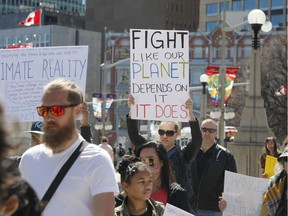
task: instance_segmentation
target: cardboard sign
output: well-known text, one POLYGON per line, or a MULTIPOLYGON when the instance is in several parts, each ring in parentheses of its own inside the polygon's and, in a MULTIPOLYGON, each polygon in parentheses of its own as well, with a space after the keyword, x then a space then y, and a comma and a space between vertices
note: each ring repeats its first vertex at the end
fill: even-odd
POLYGON ((168 203, 167 203, 165 208, 163 216, 194 216, 194 215, 179 208, 172 205, 168 203))
POLYGON ((225 171, 224 192, 223 196, 227 203, 227 206, 223 213, 223 216, 256 216, 261 215, 261 209, 263 202, 263 193, 268 189, 269 181, 268 179, 252 177, 227 171, 225 171))
POLYGON ((88 54, 88 46, 69 46, 65 47, 47 47, 15 49, 6 49, 0 50, 0 83, 1 101, 4 105, 7 116, 7 120, 13 121, 26 122, 37 121, 41 120, 36 111, 36 106, 40 105, 43 87, 45 85, 49 82, 59 77, 70 79, 75 81, 84 92, 86 87, 87 64, 88 54))
POLYGON ((274 167, 277 162, 278 162, 277 158, 269 155, 266 155, 265 166, 265 170, 264 172, 268 175, 268 179, 269 178, 274 175, 274 167))
POLYGON ((188 112, 185 108, 185 103, 189 97, 189 31, 148 30, 144 30, 130 29, 130 92, 135 99, 135 104, 131 108, 131 118, 138 119, 166 121, 164 120, 186 122, 189 120, 188 112))

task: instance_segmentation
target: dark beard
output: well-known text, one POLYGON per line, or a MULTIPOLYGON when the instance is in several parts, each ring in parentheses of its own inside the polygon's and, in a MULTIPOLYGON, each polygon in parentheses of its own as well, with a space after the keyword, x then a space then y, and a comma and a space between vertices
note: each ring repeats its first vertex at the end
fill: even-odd
POLYGON ((43 128, 44 134, 43 136, 45 144, 52 149, 54 148, 58 148, 65 144, 65 143, 73 138, 73 135, 76 129, 76 125, 74 120, 67 122, 67 124, 60 128, 59 126, 58 129, 53 128, 53 130, 51 130, 49 129, 49 125, 54 125, 58 126, 57 124, 53 122, 48 122, 50 123, 43 124, 43 128))

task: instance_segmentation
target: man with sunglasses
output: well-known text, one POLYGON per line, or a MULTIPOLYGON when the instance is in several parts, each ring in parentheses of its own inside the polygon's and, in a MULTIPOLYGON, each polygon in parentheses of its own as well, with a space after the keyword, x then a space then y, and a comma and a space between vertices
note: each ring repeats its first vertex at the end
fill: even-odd
POLYGON ((216 143, 217 133, 217 123, 211 119, 207 119, 202 122, 201 127, 202 136, 203 138, 201 147, 195 159, 191 163, 189 168, 190 168, 192 184, 195 194, 195 195, 192 201, 192 204, 194 211, 198 211, 196 215, 203 216, 218 216, 222 215, 221 209, 219 208, 218 203, 224 189, 224 176, 225 170, 233 172, 237 172, 236 163, 233 155, 225 148, 216 143))
POLYGON ((114 193, 118 193, 118 188, 115 177, 113 165, 108 153, 103 149, 93 144, 87 144, 77 130, 76 121, 81 112, 83 99, 83 94, 81 90, 73 81, 59 78, 45 85, 42 100, 42 105, 37 108, 38 114, 43 117, 43 127, 44 135, 43 139, 45 143, 35 146, 27 150, 23 155, 20 164, 20 171, 23 177, 35 190, 41 200, 43 196, 63 165, 71 155, 83 143, 85 147, 64 177, 59 186, 44 210, 42 216, 59 215, 80 215, 91 216, 114 215, 114 193))
MULTIPOLYGON (((181 134, 181 129, 177 123, 177 122, 160 122, 158 133, 160 137, 161 142, 165 148, 168 156, 172 172, 175 178, 177 183, 187 190, 188 198, 192 197, 193 193, 190 183, 188 169, 189 162, 194 159, 200 148, 202 140, 202 138, 198 120, 195 117, 193 113, 193 103, 191 99, 188 99, 185 104, 185 108, 186 108, 189 114, 189 124, 191 131, 191 135, 192 139, 185 147, 181 147, 177 144, 176 140, 181 134)), ((135 145, 137 150, 141 145, 147 142, 145 138, 139 134, 137 125, 137 121, 130 118, 128 113, 126 120, 127 122, 128 134, 131 141, 135 145)), ((134 98, 131 94, 128 99, 128 105, 134 104, 134 98)))

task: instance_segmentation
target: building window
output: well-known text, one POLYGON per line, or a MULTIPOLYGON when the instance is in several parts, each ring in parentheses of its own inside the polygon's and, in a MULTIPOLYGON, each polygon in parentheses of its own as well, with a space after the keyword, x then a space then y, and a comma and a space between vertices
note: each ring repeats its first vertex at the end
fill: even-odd
POLYGON ((130 41, 129 38, 124 38, 126 39, 122 39, 119 43, 120 46, 129 46, 130 45, 130 41))
POLYGON ((268 1, 266 0, 259 0, 259 8, 262 9, 268 9, 268 1))
POLYGON ((232 3, 232 11, 241 11, 241 0, 234 0, 232 3))
POLYGON ((120 114, 118 120, 119 118, 119 123, 118 128, 121 129, 127 129, 126 118, 126 114, 120 114))
POLYGON ((271 12, 271 18, 272 26, 277 27, 281 26, 279 25, 283 23, 283 15, 281 14, 272 14, 271 12))
POLYGON ((279 8, 283 7, 283 2, 285 1, 281 0, 271 0, 272 8, 272 9, 279 8))
POLYGON ((251 45, 252 47, 252 43, 251 39, 246 38, 243 42, 244 45, 251 45))
POLYGON ((128 98, 129 93, 128 91, 125 91, 121 92, 117 95, 119 96, 118 99, 119 99, 118 104, 119 107, 125 107, 125 109, 128 105, 127 100, 127 96, 128 98))
POLYGON ((129 83, 129 69, 125 68, 121 68, 123 69, 117 69, 118 80, 118 84, 123 84, 128 85, 129 83))
POLYGON ((115 55, 116 59, 123 59, 128 58, 130 57, 129 48, 130 47, 119 47, 121 48, 116 48, 115 55))
POLYGON ((256 8, 256 1, 254 0, 245 0, 244 3, 244 10, 251 10, 256 8))
POLYGON ((225 7, 225 10, 228 11, 229 11, 229 2, 228 1, 226 2, 221 2, 220 5, 220 13, 224 11, 224 7, 225 7))
POLYGON ((217 11, 217 3, 212 3, 214 4, 207 4, 206 7, 206 16, 216 16, 218 14, 217 11))
POLYGON ((227 48, 227 54, 228 58, 232 58, 236 57, 236 55, 234 51, 234 49, 232 46, 231 48, 227 48))
MULTIPOLYGON (((218 55, 220 55, 216 57, 218 58, 222 58, 222 52, 223 54, 222 50, 222 46, 221 49, 220 47, 218 51, 219 51, 218 55)), ((225 55, 224 53, 225 58, 228 58, 228 50, 225 46, 225 55)))
POLYGON ((205 49, 205 57, 203 57, 207 59, 209 56, 209 48, 207 46, 205 49))
POLYGON ((213 29, 214 31, 214 29, 217 25, 217 21, 208 21, 210 22, 206 22, 206 32, 211 32, 213 29))
POLYGON ((194 58, 203 58, 202 53, 202 47, 194 47, 194 58))
POLYGON ((192 95, 193 104, 193 108, 197 109, 195 110, 200 110, 200 106, 199 105, 201 104, 201 100, 202 94, 201 96, 200 92, 193 92, 192 95))
POLYGON ((199 78, 204 72, 205 74, 205 69, 206 71, 205 67, 199 66, 191 66, 190 64, 190 79, 191 79, 189 83, 191 85, 196 86, 194 85, 199 85, 201 84, 199 78))
POLYGON ((199 38, 198 38, 194 40, 193 40, 192 44, 195 45, 199 45, 197 46, 202 45, 203 45, 203 40, 199 38))
POLYGON ((240 58, 242 58, 242 48, 240 47, 238 47, 237 57, 240 58))
POLYGON ((251 54, 251 49, 253 48, 249 47, 245 47, 244 50, 244 58, 250 58, 251 54))

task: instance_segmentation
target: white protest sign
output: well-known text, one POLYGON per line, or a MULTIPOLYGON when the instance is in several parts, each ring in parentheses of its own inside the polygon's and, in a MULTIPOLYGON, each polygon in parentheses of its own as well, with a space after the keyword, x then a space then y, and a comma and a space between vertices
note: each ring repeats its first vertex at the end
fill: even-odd
POLYGON ((137 119, 187 122, 189 119, 188 112, 185 108, 185 103, 189 97, 189 31, 150 30, 130 29, 130 92, 135 99, 135 104, 131 106, 131 119, 137 119))
POLYGON ((164 213, 163 216, 194 216, 194 215, 179 208, 172 205, 168 203, 167 203, 165 207, 164 213))
POLYGON ((41 97, 44 85, 53 80, 59 77, 61 77, 73 80, 79 85, 83 92, 85 92, 87 71, 88 46, 69 46, 65 47, 45 47, 33 48, 11 49, 6 49, 0 50, 0 81, 1 101, 4 105, 8 120, 15 120, 16 117, 19 122, 29 122, 39 120, 41 120, 36 111, 36 107, 41 103, 41 97))
POLYGON ((223 211, 223 216, 256 216, 261 215, 261 209, 263 201, 263 193, 268 189, 269 181, 268 179, 252 177, 227 171, 225 171, 224 192, 224 198, 227 202, 227 208, 223 211))

